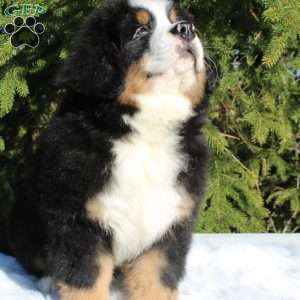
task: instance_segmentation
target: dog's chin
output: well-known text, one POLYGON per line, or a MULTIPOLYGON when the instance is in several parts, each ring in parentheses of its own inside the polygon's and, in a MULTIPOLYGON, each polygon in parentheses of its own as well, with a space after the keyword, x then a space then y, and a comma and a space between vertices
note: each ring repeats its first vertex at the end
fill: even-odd
POLYGON ((161 77, 165 75, 171 75, 178 78, 182 77, 183 80, 187 76, 193 77, 194 76, 196 77, 198 74, 203 72, 204 70, 202 67, 203 63, 201 62, 201 58, 197 56, 195 52, 190 49, 178 49, 176 54, 176 58, 169 62, 161 63, 166 66, 164 69, 161 68, 157 70, 146 70, 147 76, 148 78, 161 77))
POLYGON ((192 77, 193 73, 195 76, 198 72, 199 74, 198 67, 196 67, 200 64, 198 62, 199 58, 189 49, 179 49, 178 52, 178 57, 177 62, 173 67, 178 76, 182 75, 183 76, 187 73, 189 73, 192 77))
POLYGON ((160 65, 156 62, 152 63, 148 61, 149 65, 159 65, 158 68, 152 68, 148 69, 147 64, 145 68, 149 78, 162 76, 168 74, 178 78, 182 78, 184 80, 187 76, 192 77, 197 77, 201 73, 205 72, 204 64, 204 60, 203 62, 202 56, 198 55, 197 51, 191 47, 182 47, 178 46, 173 56, 170 60, 160 61, 160 65))
POLYGON ((181 46, 178 45, 176 48, 176 51, 178 55, 179 59, 184 60, 188 60, 192 59, 193 60, 195 65, 196 65, 199 58, 197 56, 195 48, 191 45, 187 45, 181 46))

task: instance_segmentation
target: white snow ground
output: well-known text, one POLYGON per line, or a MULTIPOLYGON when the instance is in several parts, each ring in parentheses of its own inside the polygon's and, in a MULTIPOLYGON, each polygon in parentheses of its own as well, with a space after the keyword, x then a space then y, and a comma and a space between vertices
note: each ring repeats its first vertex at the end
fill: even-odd
MULTIPOLYGON (((300 235, 219 235, 195 235, 193 246, 189 255, 186 276, 180 287, 180 300, 300 300, 300 235)), ((14 259, 0 254, 0 300, 57 300, 56 295, 44 295, 38 291, 39 284, 37 279, 27 274, 14 259)), ((114 291, 112 300, 124 300, 118 292, 114 291)))

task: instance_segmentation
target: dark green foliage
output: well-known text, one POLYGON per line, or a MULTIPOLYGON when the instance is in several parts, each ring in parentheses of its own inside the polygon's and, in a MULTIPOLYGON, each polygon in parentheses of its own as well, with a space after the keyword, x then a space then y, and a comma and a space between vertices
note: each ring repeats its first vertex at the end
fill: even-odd
MULTIPOLYGON (((212 97, 209 122, 205 130, 213 153, 207 197, 197 228, 198 231, 213 232, 293 232, 300 231, 300 80, 296 78, 296 71, 300 69, 300 45, 299 41, 300 23, 300 0, 258 0, 254 1, 222 0, 187 0, 182 2, 189 7, 196 16, 196 22, 208 56, 209 68, 215 67, 211 60, 216 61, 219 77, 219 83, 212 97)), ((33 144, 39 132, 47 123, 57 104, 59 93, 52 85, 54 75, 60 63, 68 54, 68 50, 73 37, 84 16, 101 1, 75 1, 65 0, 33 1, 29 3, 45 5, 48 9, 47 14, 37 19, 46 25, 46 31, 43 35, 39 47, 33 50, 27 48, 17 50, 11 47, 7 35, 0 34, 0 201, 1 215, 5 216, 13 198, 12 178, 16 175, 16 166, 21 164, 25 153, 33 144)), ((11 22, 12 18, 0 16, 0 27, 11 22)), ((0 0, 0 7, 3 9, 13 2, 0 0)))
POLYGON ((199 28, 205 42, 207 52, 218 64, 220 81, 211 101, 210 122, 205 130, 214 153, 211 165, 211 178, 208 190, 208 200, 197 229, 207 231, 228 232, 232 231, 243 232, 272 231, 281 232, 299 231, 300 219, 300 163, 299 159, 300 143, 300 86, 295 77, 295 71, 300 69, 299 37, 300 27, 300 2, 295 0, 250 1, 186 1, 196 14, 199 28))
MULTIPOLYGON (((74 34, 84 18, 96 5, 96 1, 38 1, 34 0, 26 3, 39 4, 45 6, 48 10, 46 14, 38 18, 38 22, 44 22, 47 31, 42 35, 40 45, 35 49, 26 48, 14 49, 10 44, 8 35, 0 34, 0 167, 0 215, 5 215, 13 199, 13 190, 12 183, 16 173, 16 167, 22 163, 24 155, 30 148, 40 131, 47 123, 57 104, 59 94, 53 86, 54 76, 61 61, 65 58, 74 34)), ((13 21, 13 17, 7 17, 2 14, 0 18, 0 24, 1 34, 4 25, 13 21)), ((0 0, 0 7, 2 12, 9 5, 16 2, 0 0)))

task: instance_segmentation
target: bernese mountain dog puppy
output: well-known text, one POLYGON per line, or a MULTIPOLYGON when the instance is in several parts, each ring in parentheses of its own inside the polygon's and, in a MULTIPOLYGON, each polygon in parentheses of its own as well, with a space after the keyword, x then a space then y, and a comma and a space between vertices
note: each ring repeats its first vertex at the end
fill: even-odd
POLYGON ((208 103, 206 74, 202 44, 196 32, 191 15, 181 8, 177 1, 165 0, 109 0, 91 14, 84 23, 76 40, 74 49, 60 71, 57 81, 64 92, 61 104, 47 129, 42 133, 30 159, 27 160, 25 171, 21 173, 16 195, 17 200, 12 212, 10 228, 10 246, 14 254, 27 270, 36 274, 53 278, 62 300, 108 300, 110 296, 110 286, 116 270, 122 274, 124 290, 129 300, 177 300, 177 287, 184 274, 186 256, 190 245, 193 227, 204 191, 208 156, 207 144, 200 130, 206 119, 208 103))

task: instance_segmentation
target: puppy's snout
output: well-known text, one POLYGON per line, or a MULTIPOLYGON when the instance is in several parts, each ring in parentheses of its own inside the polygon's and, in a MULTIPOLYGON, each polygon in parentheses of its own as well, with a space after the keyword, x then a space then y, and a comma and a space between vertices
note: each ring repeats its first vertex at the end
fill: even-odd
POLYGON ((195 32, 195 26, 190 22, 184 21, 180 21, 182 22, 178 22, 172 27, 173 28, 169 31, 173 34, 180 37, 186 41, 190 42, 191 41, 195 38, 196 33, 195 32))

